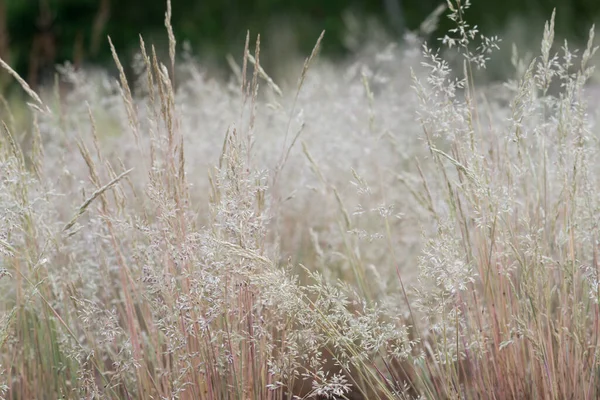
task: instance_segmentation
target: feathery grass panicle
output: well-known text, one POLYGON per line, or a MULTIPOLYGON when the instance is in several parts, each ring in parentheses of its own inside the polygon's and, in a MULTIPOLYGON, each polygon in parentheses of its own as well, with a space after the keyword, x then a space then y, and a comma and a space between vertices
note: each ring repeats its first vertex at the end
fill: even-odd
POLYGON ((246 37, 241 68, 231 62, 236 80, 229 83, 211 79, 190 59, 177 60, 169 0, 164 14, 170 57, 164 64, 140 36, 139 81, 129 81, 109 38, 120 79, 63 66, 60 72, 73 88, 44 101, 10 68, 1 62, 33 100, 31 135, 17 135, 11 113, 0 137, 0 398, 187 399, 524 399, 596 399, 599 395, 600 302, 598 252, 600 213, 597 114, 593 88, 594 28, 582 54, 554 42, 554 12, 544 30, 540 57, 521 60, 515 48, 511 61, 516 73, 504 87, 486 82, 481 75, 501 41, 483 34, 466 19, 471 2, 450 0, 415 32, 407 35, 405 46, 369 47, 353 56, 352 64, 314 62, 324 39, 322 33, 290 92, 276 84, 261 65, 260 35, 251 54, 249 31, 246 37), (446 7, 455 26, 432 47, 423 41, 446 7), (299 139, 303 149, 292 149, 299 139))
POLYGON ((43 112, 48 112, 50 111, 44 104, 39 96, 18 73, 11 68, 4 60, 0 59, 0 66, 10 74, 19 84, 26 93, 30 97, 36 102, 33 106, 34 108, 43 112))

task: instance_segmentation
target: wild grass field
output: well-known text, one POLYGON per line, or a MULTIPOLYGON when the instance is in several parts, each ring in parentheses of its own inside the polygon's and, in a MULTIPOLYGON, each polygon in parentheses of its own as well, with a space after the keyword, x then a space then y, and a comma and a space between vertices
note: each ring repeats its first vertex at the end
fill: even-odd
POLYGON ((153 47, 141 40, 134 78, 128 80, 113 47, 119 80, 104 72, 60 67, 60 83, 37 94, 3 62, 29 98, 25 112, 3 99, 0 147, 0 399, 499 399, 597 399, 600 395, 600 294, 599 277, 600 171, 597 93, 587 81, 593 76, 594 26, 588 43, 580 52, 554 38, 554 14, 545 26, 540 54, 528 57, 513 49, 507 83, 488 82, 482 73, 498 47, 512 45, 481 33, 467 21, 469 1, 450 0, 446 14, 457 26, 440 40, 425 41, 435 17, 407 36, 402 46, 369 47, 345 64, 332 64, 318 57, 322 36, 300 70, 296 85, 278 85, 260 65, 260 37, 248 37, 239 62, 230 59, 233 78, 227 83, 209 78, 193 58, 176 56, 168 8, 165 23, 170 45, 168 61, 160 62, 153 47))

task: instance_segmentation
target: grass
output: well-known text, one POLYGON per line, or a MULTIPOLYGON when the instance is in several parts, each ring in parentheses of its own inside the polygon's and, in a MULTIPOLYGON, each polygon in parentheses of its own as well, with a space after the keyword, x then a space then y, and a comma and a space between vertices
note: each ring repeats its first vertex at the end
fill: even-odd
POLYGON ((296 85, 278 85, 260 65, 260 36, 251 50, 248 36, 241 65, 230 59, 234 78, 228 83, 209 80, 190 57, 177 64, 169 10, 166 16, 170 58, 164 65, 143 41, 135 65, 138 79, 129 83, 113 46, 119 82, 104 74, 61 68, 61 78, 70 88, 37 94, 15 75, 31 99, 29 129, 23 129, 5 106, 0 150, 0 399, 299 399, 595 399, 600 395, 598 226, 600 213, 597 112, 587 82, 593 74, 593 27, 583 53, 554 43, 554 14, 545 27, 540 56, 529 60, 513 55, 514 77, 500 87, 478 78, 501 41, 483 36, 464 20, 469 2, 448 2, 449 16, 458 27, 432 46, 423 41, 432 19, 418 33, 409 35, 403 48, 368 49, 348 65, 331 65, 317 59, 322 36, 307 59, 296 85))

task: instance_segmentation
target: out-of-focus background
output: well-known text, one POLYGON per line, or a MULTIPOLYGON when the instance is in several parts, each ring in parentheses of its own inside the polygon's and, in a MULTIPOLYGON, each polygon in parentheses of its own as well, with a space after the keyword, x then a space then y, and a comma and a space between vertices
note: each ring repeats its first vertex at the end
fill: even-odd
MULTIPOLYGON (((393 40, 402 38, 403 32, 416 29, 429 14, 444 2, 440 0, 172 0, 172 23, 179 43, 189 43, 192 53, 207 64, 218 66, 224 63, 226 54, 241 55, 246 31, 262 34, 262 45, 265 63, 276 59, 285 69, 285 59, 309 52, 320 32, 326 29, 327 35, 323 45, 323 55, 339 58, 359 48, 365 41, 382 36, 393 40)), ((133 53, 139 46, 139 34, 163 51, 166 38, 164 27, 166 0, 0 0, 0 57, 11 65, 34 87, 54 76, 55 65, 69 61, 75 65, 111 67, 112 63, 107 38, 109 34, 126 64, 131 62, 133 53)), ((553 8, 557 8, 556 32, 558 37, 577 42, 585 40, 589 28, 600 14, 600 0, 508 0, 498 1, 474 0, 468 16, 469 20, 487 34, 501 34, 505 40, 517 40, 526 45, 540 36, 544 20, 548 19, 553 8)), ((437 31, 444 32, 452 25, 443 17, 437 31)), ((5 76, 1 81, 3 86, 9 81, 5 76)))

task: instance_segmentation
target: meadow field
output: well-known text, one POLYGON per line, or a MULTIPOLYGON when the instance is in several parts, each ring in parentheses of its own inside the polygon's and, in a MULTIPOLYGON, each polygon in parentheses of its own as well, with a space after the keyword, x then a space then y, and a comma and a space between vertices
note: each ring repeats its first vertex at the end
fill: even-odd
POLYGON ((170 56, 163 61, 142 37, 132 74, 126 74, 116 48, 111 45, 118 74, 59 66, 56 83, 35 92, 5 62, 1 63, 26 95, 27 105, 1 98, 0 173, 0 399, 239 399, 498 399, 597 399, 600 395, 600 161, 599 90, 594 85, 594 27, 590 27, 590 41, 579 50, 554 37, 554 13, 547 21, 538 55, 482 33, 468 19, 469 1, 452 0, 399 44, 368 46, 347 61, 334 63, 318 56, 326 32, 289 83, 275 81, 260 65, 260 36, 250 32, 239 56, 230 58, 231 80, 212 79, 197 60, 179 50, 170 22, 170 1, 165 21, 170 56), (485 66, 510 53, 505 83, 486 78, 485 66), (427 39, 437 18, 449 18, 456 26, 439 40, 427 39))

